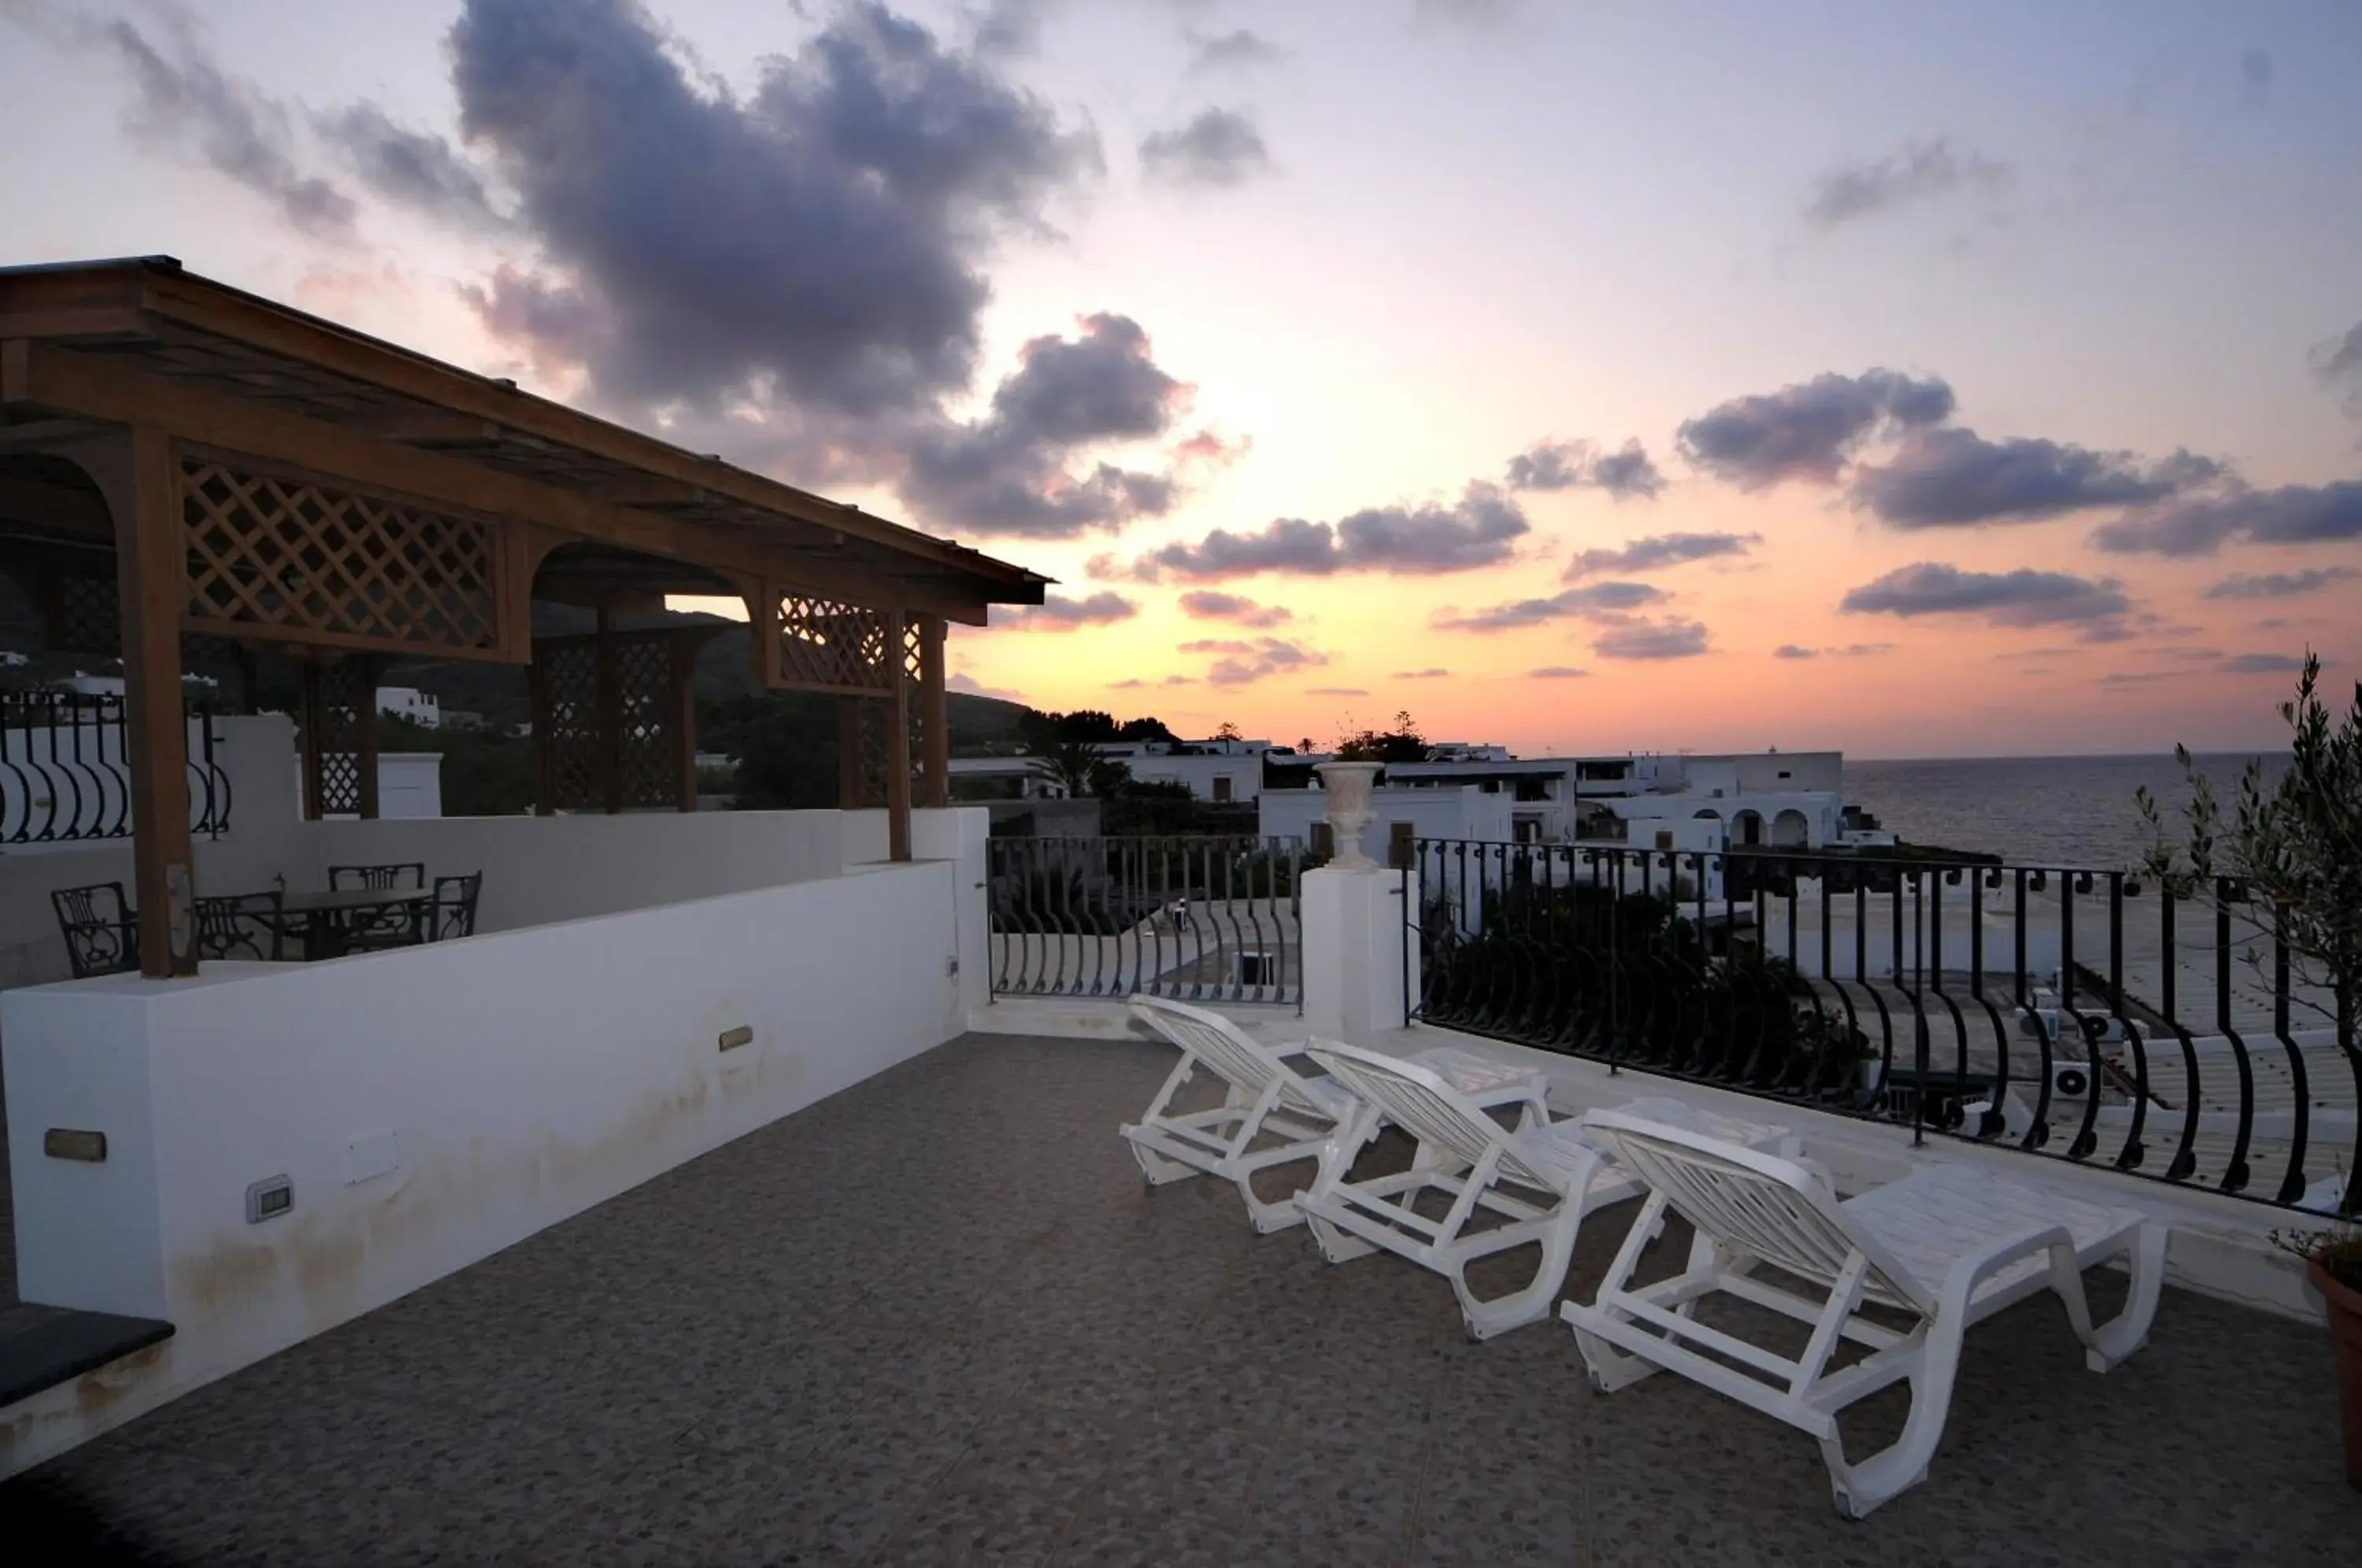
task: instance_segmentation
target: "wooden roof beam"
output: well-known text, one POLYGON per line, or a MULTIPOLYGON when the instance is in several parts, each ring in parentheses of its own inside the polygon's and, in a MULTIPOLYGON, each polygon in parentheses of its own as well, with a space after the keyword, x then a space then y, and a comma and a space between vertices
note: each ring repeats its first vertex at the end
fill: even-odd
MULTIPOLYGON (((852 565, 797 556, 751 536, 747 531, 634 510, 453 456, 402 446, 292 413, 257 407, 234 396, 166 381, 47 343, 0 341, 0 407, 155 426, 193 442, 465 512, 526 518, 568 534, 748 577, 768 574, 879 606, 922 610, 969 624, 985 624, 984 584, 967 579, 966 591, 918 593, 892 579, 852 565)), ((1040 594, 1039 579, 999 591, 1040 594)))

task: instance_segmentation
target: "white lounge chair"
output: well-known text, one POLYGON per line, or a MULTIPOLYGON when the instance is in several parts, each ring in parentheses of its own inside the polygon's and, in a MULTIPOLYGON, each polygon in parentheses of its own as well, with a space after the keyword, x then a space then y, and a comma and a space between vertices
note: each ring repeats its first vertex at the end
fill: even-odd
MULTIPOLYGON (((1120 1128, 1150 1185, 1159 1186, 1207 1173, 1236 1183, 1257 1231, 1268 1233, 1302 1222, 1294 1198, 1266 1202, 1253 1190, 1252 1176, 1268 1167, 1320 1157, 1330 1143, 1358 1126, 1362 1106, 1334 1080, 1304 1077, 1287 1063, 1303 1046, 1279 1050, 1259 1043, 1220 1014, 1153 997, 1134 996, 1130 1003, 1133 1014, 1181 1049, 1182 1057, 1139 1122, 1120 1128), (1175 1114, 1167 1107, 1202 1066, 1228 1086, 1223 1104, 1205 1110, 1175 1114)), ((1541 1075, 1443 1046, 1422 1054, 1419 1058, 1481 1105, 1516 1104, 1544 1115, 1541 1075)))
MULTIPOLYGON (((1366 1105, 1363 1123, 1332 1145, 1312 1187, 1297 1198, 1323 1256, 1336 1264, 1384 1248, 1445 1276, 1457 1295, 1468 1336, 1479 1342, 1547 1318, 1563 1286, 1578 1228, 1589 1211, 1640 1194, 1639 1183, 1604 1160, 1578 1121, 1552 1122, 1540 1103, 1514 1127, 1504 1127, 1485 1107, 1422 1063, 1319 1040, 1308 1053, 1366 1105), (1470 1292, 1464 1271, 1477 1258, 1535 1242, 1543 1253, 1531 1283, 1512 1294, 1483 1301, 1470 1292), (1418 1141, 1413 1165, 1407 1171, 1357 1182, 1350 1178, 1352 1154, 1390 1121, 1418 1141), (1451 1197, 1451 1209, 1440 1220, 1420 1214, 1412 1206, 1430 1187, 1451 1197), (1489 1228, 1471 1230, 1481 1209, 1505 1220, 1489 1228), (1503 1188, 1525 1189, 1540 1202, 1503 1188)), ((1746 1142, 1785 1146, 1792 1141, 1784 1129, 1721 1118, 1667 1099, 1640 1102, 1653 1114, 1746 1142)))
POLYGON ((1942 1434, 1967 1327, 2040 1290, 2057 1291, 2092 1371, 2106 1371, 2143 1343, 2159 1298, 2166 1232, 2139 1215, 2042 1193, 1970 1167, 1934 1166, 1841 1202, 1819 1169, 1627 1113, 1599 1112, 1593 1129, 1650 1188, 1650 1198, 1591 1306, 1565 1305, 1594 1386, 1607 1393, 1661 1369, 1672 1370, 1811 1434, 1819 1441, 1839 1513, 1857 1519, 1923 1478, 1942 1434), (1812 1326, 1805 1351, 1794 1360, 1693 1320, 1698 1300, 1725 1293, 1812 1326), (1836 1419, 1844 1408, 1904 1379, 1911 1385, 1911 1410, 1896 1442, 1859 1463, 1846 1460, 1836 1419), (1643 1237, 1670 1207, 1697 1231, 1686 1272, 1651 1286, 1629 1286, 1643 1237), (2131 1267, 2129 1298, 2116 1320, 2094 1328, 2081 1285, 2081 1270, 2120 1253, 2131 1267), (1915 1320, 1901 1331, 1866 1320, 1863 1306, 1888 1308, 1915 1320), (1863 1360, 1829 1371, 1841 1338, 1871 1348, 1863 1360), (1765 1264, 1808 1286, 1819 1298, 1753 1276, 1765 1264))

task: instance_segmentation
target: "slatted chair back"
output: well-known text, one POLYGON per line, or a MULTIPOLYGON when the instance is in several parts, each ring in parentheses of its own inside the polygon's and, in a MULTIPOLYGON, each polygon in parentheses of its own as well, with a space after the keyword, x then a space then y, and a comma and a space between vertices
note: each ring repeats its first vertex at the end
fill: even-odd
POLYGON ((1215 1074, 1250 1096, 1261 1096, 1275 1080, 1280 1084, 1280 1099, 1295 1110, 1328 1114, 1294 1087, 1297 1075, 1230 1021, 1209 1011, 1143 994, 1129 999, 1133 1014, 1186 1052, 1206 1064, 1215 1074))
POLYGON ((335 890, 351 889, 385 890, 402 889, 425 889, 427 885, 425 862, 329 866, 328 870, 329 887, 335 890))
POLYGON ((202 958, 223 960, 241 957, 274 961, 282 957, 282 894, 273 891, 237 895, 199 897, 195 901, 199 953, 202 958))
POLYGON ((474 935, 482 877, 481 871, 459 876, 442 876, 435 878, 429 939, 440 941, 474 935))
POLYGON ((1311 1044, 1308 1053, 1356 1096, 1379 1108, 1390 1120, 1424 1143, 1440 1146, 1473 1166, 1499 1148, 1498 1174, 1511 1181, 1545 1188, 1555 1185, 1550 1177, 1518 1160, 1508 1147, 1506 1131, 1436 1073, 1418 1064, 1329 1040, 1311 1044))
POLYGON ((137 969, 139 964, 136 919, 119 881, 51 890, 51 899, 67 948, 72 973, 78 978, 137 969))
POLYGON ((1617 1111, 1595 1111, 1584 1121, 1616 1158, 1701 1232, 1726 1246, 1736 1247, 1795 1276, 1832 1288, 1857 1254, 1865 1260, 1864 1295, 1882 1304, 1932 1319, 1937 1309, 1935 1298, 1883 1246, 1846 1216, 1823 1177, 1793 1160, 1754 1151, 1714 1138, 1617 1111))

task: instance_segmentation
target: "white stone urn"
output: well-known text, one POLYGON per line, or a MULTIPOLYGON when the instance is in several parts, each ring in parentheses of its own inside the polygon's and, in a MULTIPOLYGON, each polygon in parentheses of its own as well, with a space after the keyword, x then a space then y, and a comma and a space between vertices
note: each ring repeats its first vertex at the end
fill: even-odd
POLYGON ((1376 817, 1371 801, 1374 780, 1383 765, 1365 761, 1332 761, 1318 765, 1315 770, 1322 777, 1327 801, 1326 817, 1336 849, 1329 868, 1341 870, 1375 870, 1378 867, 1363 848, 1363 833, 1376 817))

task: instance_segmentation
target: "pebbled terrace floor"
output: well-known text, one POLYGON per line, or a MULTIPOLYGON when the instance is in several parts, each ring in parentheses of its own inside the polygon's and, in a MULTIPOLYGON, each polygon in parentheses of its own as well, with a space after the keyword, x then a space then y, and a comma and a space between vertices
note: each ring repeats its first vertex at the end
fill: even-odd
MULTIPOLYGON (((1588 1393, 1570 1333, 1555 1321, 1471 1346, 1443 1283, 1384 1255, 1327 1266, 1301 1232, 1253 1236, 1231 1188, 1201 1181, 1145 1192, 1114 1128, 1143 1107, 1172 1058, 1149 1045, 969 1036, 764 1130, 398 1302, 200 1391, 0 1487, 0 1540, 50 1541, 46 1560, 182 1563, 630 1562, 1680 1563, 2352 1563, 2362 1537, 2362 1497, 2340 1479, 2327 1342, 2319 1331, 2170 1290, 2147 1348, 2107 1377, 2091 1375, 2050 1297, 2028 1302, 1976 1331, 1932 1477, 1860 1525, 1839 1520, 1811 1441, 1703 1390, 1661 1376, 1607 1398, 1588 1393)), ((1628 1206, 1588 1223, 1569 1290, 1585 1296, 1615 1249, 1628 1206)), ((1883 1441, 1904 1408, 1895 1390, 1848 1425, 1855 1443, 1883 1441)), ((1677 1224, 1656 1256, 1668 1271, 1687 1249, 1677 1224)))

